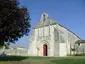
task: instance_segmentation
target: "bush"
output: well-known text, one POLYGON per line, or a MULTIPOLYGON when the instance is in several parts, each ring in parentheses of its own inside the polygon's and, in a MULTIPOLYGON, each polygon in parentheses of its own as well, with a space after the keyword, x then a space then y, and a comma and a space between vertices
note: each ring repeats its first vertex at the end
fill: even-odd
POLYGON ((80 53, 82 54, 75 54, 75 56, 85 56, 85 53, 80 53))
POLYGON ((67 56, 85 56, 85 53, 81 53, 79 54, 67 54, 67 56))

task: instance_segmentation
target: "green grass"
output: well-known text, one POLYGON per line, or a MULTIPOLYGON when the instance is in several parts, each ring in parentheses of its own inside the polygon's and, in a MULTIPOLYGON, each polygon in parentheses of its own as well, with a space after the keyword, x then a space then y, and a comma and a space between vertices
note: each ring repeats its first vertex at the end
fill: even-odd
POLYGON ((85 58, 83 57, 69 57, 65 58, 62 58, 51 61, 57 64, 85 64, 85 58))
POLYGON ((8 56, 4 57, 0 57, 0 64, 85 64, 85 57, 83 56, 75 56, 71 57, 73 56, 69 57, 42 57, 34 56, 36 57, 31 56, 25 57, 27 56, 8 56))

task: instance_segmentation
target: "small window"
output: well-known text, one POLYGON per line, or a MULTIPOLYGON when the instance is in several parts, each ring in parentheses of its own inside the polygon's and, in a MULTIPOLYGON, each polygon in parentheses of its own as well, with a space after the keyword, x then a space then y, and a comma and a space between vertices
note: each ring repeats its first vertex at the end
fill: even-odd
POLYGON ((45 15, 44 13, 43 17, 44 19, 43 18, 44 22, 46 20, 45 15))

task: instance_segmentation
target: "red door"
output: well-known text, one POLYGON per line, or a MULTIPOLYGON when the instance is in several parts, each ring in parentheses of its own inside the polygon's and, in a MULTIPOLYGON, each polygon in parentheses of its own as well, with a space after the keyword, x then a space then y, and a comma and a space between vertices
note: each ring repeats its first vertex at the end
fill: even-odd
POLYGON ((45 43, 43 46, 43 56, 47 56, 47 45, 45 43))

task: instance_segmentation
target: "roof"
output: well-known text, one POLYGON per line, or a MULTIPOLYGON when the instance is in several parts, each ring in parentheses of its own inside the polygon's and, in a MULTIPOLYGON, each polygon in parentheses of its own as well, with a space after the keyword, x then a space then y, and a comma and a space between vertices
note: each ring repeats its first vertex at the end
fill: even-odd
POLYGON ((72 31, 65 27, 60 24, 57 24, 66 29, 73 34, 80 39, 82 39, 74 33, 72 31))
POLYGON ((57 24, 57 22, 51 19, 48 15, 49 14, 43 13, 41 16, 40 20, 39 21, 35 26, 34 28, 40 28, 44 26, 52 25, 57 24))
POLYGON ((13 45, 10 45, 11 48, 18 48, 16 47, 21 48, 25 48, 25 47, 13 45))
POLYGON ((85 40, 78 40, 74 43, 76 44, 81 43, 85 43, 85 40))
POLYGON ((80 39, 81 38, 74 33, 65 27, 59 24, 54 20, 51 19, 48 15, 49 14, 43 13, 41 16, 41 17, 39 21, 35 26, 34 29, 43 27, 44 26, 53 25, 57 24, 61 26, 62 27, 63 27, 69 31, 80 39))

